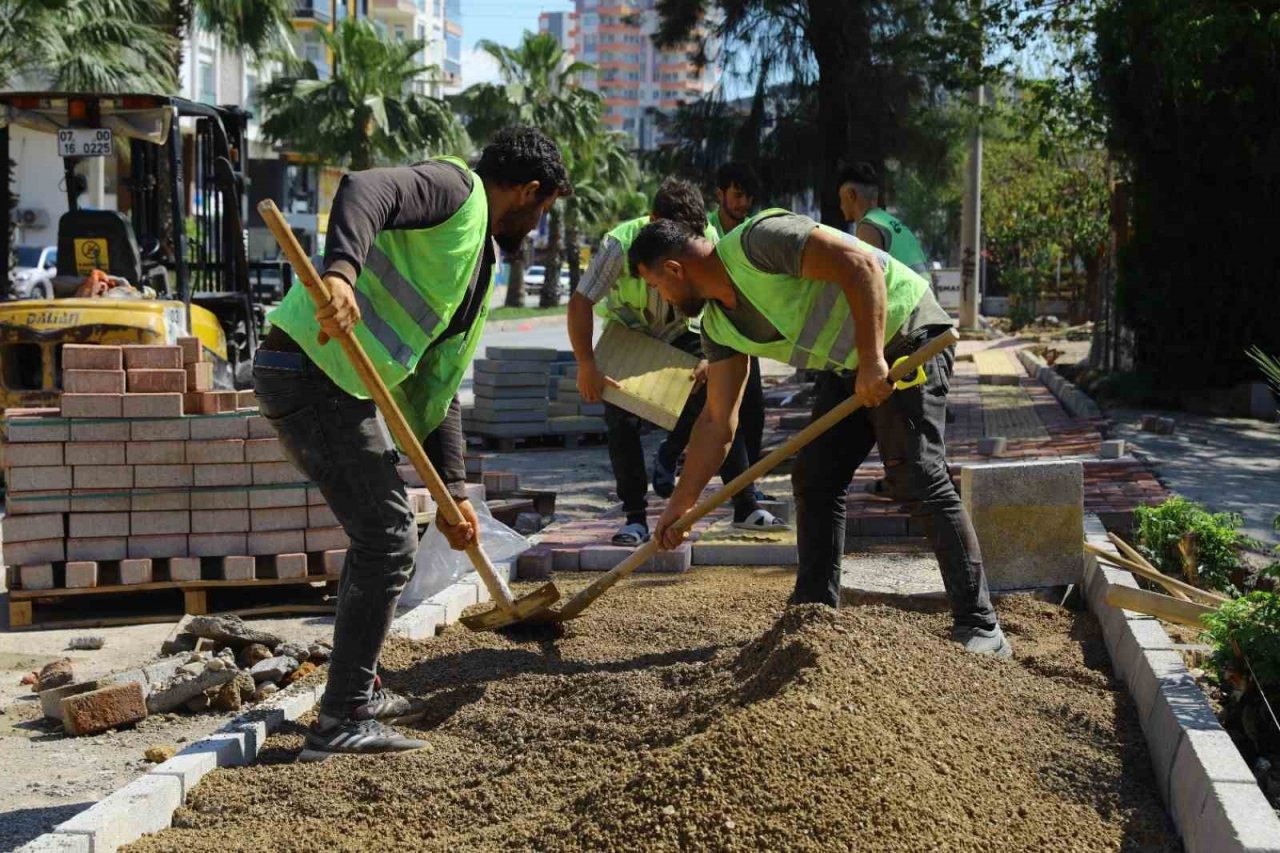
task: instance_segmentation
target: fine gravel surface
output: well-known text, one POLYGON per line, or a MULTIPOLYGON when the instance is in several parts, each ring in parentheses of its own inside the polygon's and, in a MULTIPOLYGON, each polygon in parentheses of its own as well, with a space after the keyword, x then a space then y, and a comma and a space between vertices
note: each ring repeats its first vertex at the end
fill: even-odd
MULTIPOLYGON (((965 654, 948 641, 947 616, 872 606, 833 611, 816 605, 783 608, 793 577, 782 570, 704 569, 679 578, 653 577, 622 584, 561 634, 471 634, 457 626, 429 643, 392 642, 381 665, 387 685, 429 700, 428 718, 414 729, 432 742, 432 750, 400 756, 333 759, 317 766, 291 763, 302 743, 298 730, 272 737, 257 766, 213 772, 194 790, 172 828, 128 848, 147 851, 316 850, 596 850, 1175 851, 1181 848, 1158 798, 1135 709, 1112 674, 1095 620, 1028 598, 1004 598, 999 607, 1017 657, 1005 662, 965 654)), ((556 578, 567 593, 587 582, 587 575, 556 578)))

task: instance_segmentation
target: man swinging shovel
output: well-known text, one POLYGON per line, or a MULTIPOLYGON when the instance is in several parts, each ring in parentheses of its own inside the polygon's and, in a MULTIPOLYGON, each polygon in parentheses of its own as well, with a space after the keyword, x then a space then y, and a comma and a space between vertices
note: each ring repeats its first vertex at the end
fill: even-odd
POLYGON ((850 236, 783 209, 761 211, 715 245, 665 221, 645 226, 628 252, 631 266, 668 301, 690 315, 702 312, 703 349, 709 361, 707 402, 688 446, 683 474, 654 533, 662 548, 678 547, 688 526, 682 521, 719 467, 732 440, 750 355, 823 371, 817 381, 814 420, 844 405, 855 392, 865 406, 829 427, 801 450, 792 478, 797 502, 799 567, 792 603, 818 602, 838 607, 848 482, 877 442, 890 495, 905 501, 922 521, 941 568, 954 619, 952 638, 970 652, 1006 657, 1012 654, 990 601, 976 535, 948 474, 944 453, 945 400, 955 355, 949 346, 924 363, 923 383, 894 392, 887 380, 891 364, 951 332, 952 320, 934 301, 927 282, 900 262, 850 236))
POLYGON ((320 761, 333 755, 412 751, 428 745, 383 725, 422 717, 423 704, 375 687, 377 661, 400 595, 412 571, 418 542, 414 517, 390 447, 375 420, 380 409, 394 438, 426 480, 439 506, 436 521, 453 548, 466 551, 499 606, 467 623, 472 627, 494 627, 544 609, 559 596, 551 586, 515 602, 476 543, 477 518, 466 497, 460 410, 455 394, 480 338, 487 313, 498 246, 513 252, 557 198, 572 190, 557 146, 534 128, 518 127, 501 131, 484 150, 474 172, 458 159, 442 158, 403 168, 375 169, 346 176, 335 197, 328 231, 325 276, 320 280, 273 204, 266 202, 258 209, 307 285, 293 288, 269 316, 273 329, 255 356, 253 378, 260 411, 271 423, 291 461, 316 484, 351 540, 339 589, 328 683, 300 759, 320 761))

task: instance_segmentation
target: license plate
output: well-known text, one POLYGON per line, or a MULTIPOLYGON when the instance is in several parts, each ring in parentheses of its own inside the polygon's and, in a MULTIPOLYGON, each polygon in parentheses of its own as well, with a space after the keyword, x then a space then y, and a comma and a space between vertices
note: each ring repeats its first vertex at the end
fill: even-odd
POLYGON ((58 131, 57 137, 58 145, 58 153, 60 157, 88 157, 109 156, 113 154, 113 135, 110 129, 67 128, 58 131))

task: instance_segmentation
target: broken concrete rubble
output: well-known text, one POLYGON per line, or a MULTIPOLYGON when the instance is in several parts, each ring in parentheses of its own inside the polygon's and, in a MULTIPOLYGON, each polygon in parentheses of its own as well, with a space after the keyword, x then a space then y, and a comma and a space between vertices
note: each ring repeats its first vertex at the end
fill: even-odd
POLYGON ((283 642, 282 638, 272 634, 254 629, 246 624, 236 615, 217 615, 195 616, 187 624, 186 628, 189 633, 237 648, 256 643, 272 648, 283 642))
POLYGON ((285 656, 276 656, 255 664, 249 671, 256 682, 267 681, 278 682, 300 666, 296 659, 285 656))

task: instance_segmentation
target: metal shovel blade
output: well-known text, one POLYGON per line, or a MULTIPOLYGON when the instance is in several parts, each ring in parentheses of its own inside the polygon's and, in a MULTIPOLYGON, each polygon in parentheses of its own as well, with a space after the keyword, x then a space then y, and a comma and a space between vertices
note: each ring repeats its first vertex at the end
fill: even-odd
POLYGON ((508 611, 496 606, 486 611, 462 618, 461 623, 471 631, 491 631, 524 621, 537 619, 555 603, 560 599, 560 593, 554 583, 547 583, 533 592, 514 601, 512 610, 508 611))

